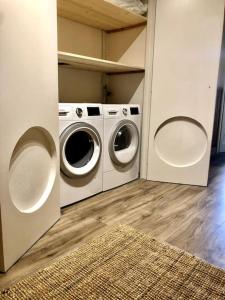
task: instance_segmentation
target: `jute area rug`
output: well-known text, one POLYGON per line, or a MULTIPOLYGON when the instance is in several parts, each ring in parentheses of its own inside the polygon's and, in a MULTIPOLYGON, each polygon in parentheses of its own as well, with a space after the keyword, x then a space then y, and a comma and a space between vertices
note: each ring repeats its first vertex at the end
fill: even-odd
POLYGON ((16 299, 20 300, 27 299, 37 300, 42 299, 105 299, 120 300, 133 299, 173 300, 190 299, 203 300, 210 299, 214 300, 221 299, 225 299, 225 271, 208 264, 193 256, 183 251, 158 241, 129 227, 124 226, 120 226, 112 229, 92 242, 83 246, 79 249, 60 259, 56 262, 19 282, 10 288, 1 291, 1 299, 16 299))

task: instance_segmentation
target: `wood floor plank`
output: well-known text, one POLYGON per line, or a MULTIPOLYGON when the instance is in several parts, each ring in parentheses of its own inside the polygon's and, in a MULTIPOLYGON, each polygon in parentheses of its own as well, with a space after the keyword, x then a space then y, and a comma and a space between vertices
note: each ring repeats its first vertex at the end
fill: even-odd
POLYGON ((225 156, 223 155, 212 161, 209 179, 209 184, 207 188, 202 187, 145 181, 146 180, 137 180, 123 186, 101 194, 62 209, 62 217, 9 271, 5 274, 0 274, 0 287, 6 287, 13 282, 48 264, 55 259, 106 231, 109 226, 120 224, 127 224, 188 251, 218 266, 225 268, 225 156))

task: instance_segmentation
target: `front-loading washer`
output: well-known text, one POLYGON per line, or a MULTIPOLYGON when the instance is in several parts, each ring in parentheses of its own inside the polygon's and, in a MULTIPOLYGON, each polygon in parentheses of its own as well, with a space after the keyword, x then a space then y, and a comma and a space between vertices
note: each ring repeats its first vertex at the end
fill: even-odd
POLYGON ((139 105, 111 105, 103 105, 104 125, 104 144, 103 167, 103 190, 105 191, 124 184, 138 178, 139 176, 139 160, 141 121, 141 113, 139 105))
POLYGON ((76 202, 89 197, 102 191, 102 152, 103 144, 102 140, 103 134, 103 123, 102 104, 88 104, 60 103, 59 105, 60 141, 60 167, 61 171, 60 190, 60 206, 62 207, 76 202))

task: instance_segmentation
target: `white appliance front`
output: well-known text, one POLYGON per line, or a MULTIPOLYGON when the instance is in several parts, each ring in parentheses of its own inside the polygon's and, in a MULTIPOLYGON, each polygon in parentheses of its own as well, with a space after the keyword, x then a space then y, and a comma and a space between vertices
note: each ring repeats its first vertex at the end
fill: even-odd
POLYGON ((103 123, 102 108, 100 104, 60 104, 59 107, 60 129, 60 156, 61 178, 61 207, 68 205, 89 197, 102 191, 102 147, 103 123))
POLYGON ((103 170, 103 190, 105 191, 126 183, 139 177, 139 156, 140 138, 141 118, 140 107, 137 105, 103 105, 104 121, 104 147, 103 170))

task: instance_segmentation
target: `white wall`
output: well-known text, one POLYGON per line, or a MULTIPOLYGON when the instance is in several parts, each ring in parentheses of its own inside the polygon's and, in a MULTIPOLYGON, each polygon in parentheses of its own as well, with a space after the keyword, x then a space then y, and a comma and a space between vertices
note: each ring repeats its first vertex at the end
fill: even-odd
MULTIPOLYGON (((103 76, 100 72, 79 71, 69 67, 61 66, 59 68, 59 102, 101 102, 103 97, 102 84, 103 76)), ((58 17, 58 50, 61 51, 99 58, 103 58, 103 35, 102 31, 61 17, 58 17)))

